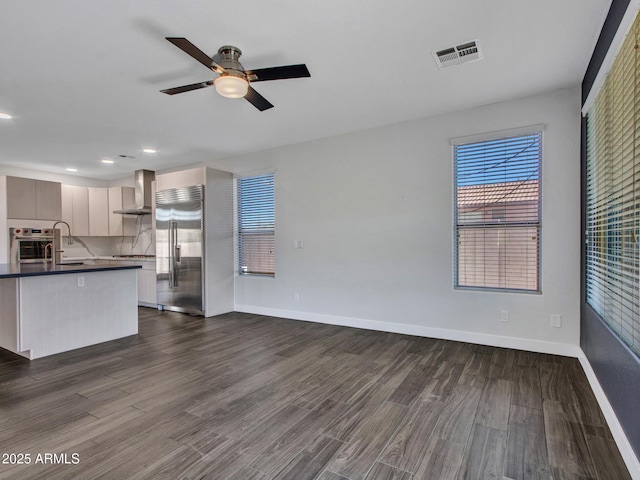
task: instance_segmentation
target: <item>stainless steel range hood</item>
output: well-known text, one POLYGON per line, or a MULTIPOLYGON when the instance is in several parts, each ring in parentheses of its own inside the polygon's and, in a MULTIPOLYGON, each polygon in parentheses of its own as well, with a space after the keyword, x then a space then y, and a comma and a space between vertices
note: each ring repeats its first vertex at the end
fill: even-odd
POLYGON ((148 170, 137 170, 135 173, 135 208, 131 208, 114 211, 115 214, 138 215, 146 215, 151 214, 152 195, 151 190, 151 184, 155 179, 155 172, 148 170))

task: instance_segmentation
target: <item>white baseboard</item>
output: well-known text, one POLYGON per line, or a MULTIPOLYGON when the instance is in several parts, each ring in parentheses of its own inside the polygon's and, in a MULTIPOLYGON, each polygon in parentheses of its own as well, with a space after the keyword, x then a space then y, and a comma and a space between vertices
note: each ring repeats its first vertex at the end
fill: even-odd
POLYGON ((606 395, 603 390, 591 365, 581 348, 578 357, 584 371, 613 436, 633 480, 640 480, 640 460, 636 457, 632 447, 628 440, 606 395))
POLYGON ((298 320, 372 330, 448 340, 464 342, 506 348, 573 357, 578 357, 582 351, 578 345, 567 344, 471 332, 422 326, 356 318, 270 308, 249 305, 235 304, 235 311, 298 320))
POLYGON ((379 331, 456 341, 542 353, 573 357, 578 358, 585 372, 592 389, 607 421, 612 434, 633 480, 640 480, 640 464, 603 390, 582 349, 577 345, 565 344, 463 331, 454 330, 355 318, 312 313, 246 305, 236 304, 235 311, 239 312, 284 318, 379 331))

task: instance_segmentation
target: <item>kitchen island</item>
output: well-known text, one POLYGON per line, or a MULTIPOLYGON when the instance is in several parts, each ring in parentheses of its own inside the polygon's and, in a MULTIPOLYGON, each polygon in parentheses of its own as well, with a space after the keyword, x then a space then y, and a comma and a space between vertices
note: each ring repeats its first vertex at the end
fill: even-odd
POLYGON ((40 263, 19 265, 9 264, 0 264, 0 347, 30 359, 34 359, 136 334, 138 330, 137 299, 137 271, 141 265, 103 264, 66 264, 54 266, 40 263))

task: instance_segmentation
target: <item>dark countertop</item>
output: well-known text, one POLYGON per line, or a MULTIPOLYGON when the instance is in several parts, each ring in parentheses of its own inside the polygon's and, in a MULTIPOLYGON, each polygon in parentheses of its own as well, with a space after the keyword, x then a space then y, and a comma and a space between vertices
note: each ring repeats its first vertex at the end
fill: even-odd
POLYGON ((54 267, 49 264, 40 263, 30 264, 0 264, 0 278, 13 278, 33 276, 51 275, 77 273, 89 273, 103 271, 130 269, 141 269, 141 265, 122 264, 122 262, 116 262, 110 263, 109 262, 98 264, 64 264, 54 267))

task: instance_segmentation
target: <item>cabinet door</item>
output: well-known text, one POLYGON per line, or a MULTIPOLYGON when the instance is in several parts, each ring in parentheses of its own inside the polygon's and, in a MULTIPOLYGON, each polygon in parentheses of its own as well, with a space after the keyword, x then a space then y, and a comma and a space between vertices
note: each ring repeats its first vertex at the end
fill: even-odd
POLYGON ((156 191, 160 191, 168 189, 194 185, 205 184, 206 182, 205 169, 204 167, 203 167, 164 174, 156 175, 156 191))
POLYGON ((89 212, 88 191, 88 187, 72 186, 73 199, 72 210, 73 225, 72 230, 72 235, 77 236, 89 236, 89 212))
POLYGON ((142 269, 138 271, 138 301, 147 304, 155 305, 157 303, 156 294, 156 274, 155 270, 146 269, 144 264, 142 269))
POLYGON ((35 180, 16 177, 7 176, 7 217, 18 219, 36 219, 35 180))
POLYGON ((72 234, 76 234, 74 229, 73 214, 73 187, 69 185, 62 185, 61 190, 61 219, 69 224, 72 230, 72 234))
POLYGON ((109 236, 136 236, 136 217, 131 215, 115 214, 112 211, 135 208, 134 187, 110 187, 108 193, 109 199, 109 236))
POLYGON ((123 207, 122 202, 122 187, 112 187, 108 189, 108 203, 109 225, 109 236, 123 236, 123 214, 114 214, 113 211, 122 210, 123 207))
POLYGON ((43 220, 57 220, 61 219, 61 183, 37 180, 35 182, 35 195, 36 219, 43 220))
POLYGON ((89 229, 89 236, 109 236, 109 218, 108 189, 104 188, 89 188, 88 191, 89 229))

